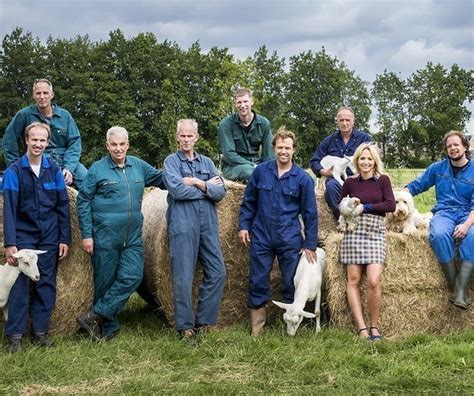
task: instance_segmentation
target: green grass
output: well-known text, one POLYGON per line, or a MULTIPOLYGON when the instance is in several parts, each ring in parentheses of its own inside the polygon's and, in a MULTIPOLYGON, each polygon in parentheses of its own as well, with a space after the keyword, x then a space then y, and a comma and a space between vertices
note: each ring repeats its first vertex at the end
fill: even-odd
POLYGON ((259 339, 250 338, 247 326, 233 326, 205 336, 197 347, 193 347, 180 340, 174 331, 152 313, 138 296, 134 295, 121 316, 123 327, 118 337, 111 341, 98 344, 76 337, 56 338, 56 346, 48 351, 27 345, 23 352, 12 355, 0 351, 0 364, 2 371, 0 382, 0 394, 58 393, 63 394, 92 393, 145 394, 162 393, 185 394, 364 394, 474 394, 474 330, 446 337, 420 335, 405 340, 374 343, 357 339, 350 332, 325 328, 317 335, 311 326, 302 327, 294 338, 287 336, 281 319, 269 327, 259 339))

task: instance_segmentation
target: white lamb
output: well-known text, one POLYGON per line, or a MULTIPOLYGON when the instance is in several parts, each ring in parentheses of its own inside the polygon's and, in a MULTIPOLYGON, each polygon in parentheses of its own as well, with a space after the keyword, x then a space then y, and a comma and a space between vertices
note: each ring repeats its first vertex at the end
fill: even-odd
POLYGON ((320 314, 321 288, 325 264, 326 253, 318 247, 316 253, 317 257, 316 263, 310 263, 307 258, 305 251, 301 256, 294 279, 295 291, 294 300, 292 304, 288 304, 275 301, 272 302, 279 307, 287 311, 282 316, 287 325, 287 334, 294 336, 304 317, 309 318, 316 318, 316 332, 320 332, 320 314), (315 314, 304 311, 305 306, 307 301, 312 301, 315 300, 315 314))
POLYGON ((345 230, 353 231, 360 217, 361 212, 359 211, 360 200, 359 198, 346 196, 341 201, 339 208, 340 215, 338 221, 338 227, 337 227, 339 231, 347 231, 345 230))
MULTIPOLYGON (((354 156, 348 156, 340 157, 328 155, 323 157, 320 163, 323 169, 328 169, 332 168, 333 174, 334 179, 342 186, 345 179, 348 177, 347 172, 347 168, 351 169, 354 174, 356 170, 352 162, 354 156)), ((321 183, 324 184, 326 177, 323 176, 321 179, 321 183)))
POLYGON ((38 281, 40 278, 39 270, 37 265, 38 255, 47 252, 40 250, 22 249, 13 255, 18 260, 18 266, 13 266, 6 264, 0 266, 0 306, 3 310, 5 320, 7 320, 8 308, 8 300, 11 289, 19 275, 23 273, 34 281, 38 281))

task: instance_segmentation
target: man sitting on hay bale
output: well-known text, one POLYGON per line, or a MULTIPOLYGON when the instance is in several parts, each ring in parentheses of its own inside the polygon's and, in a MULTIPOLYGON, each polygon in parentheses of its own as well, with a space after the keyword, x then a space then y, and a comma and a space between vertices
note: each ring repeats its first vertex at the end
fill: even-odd
POLYGON ((457 308, 466 309, 471 303, 468 297, 468 291, 474 266, 474 203, 474 163, 468 158, 469 141, 464 133, 457 131, 450 131, 443 137, 443 144, 447 151, 448 158, 430 165, 422 175, 407 185, 407 189, 413 196, 425 191, 434 185, 436 193, 436 205, 432 208, 433 216, 430 223, 429 238, 431 246, 440 264, 450 289, 454 291, 451 301, 457 308), (460 266, 456 270, 455 261, 456 254, 455 247, 457 241, 459 245, 460 266))
POLYGON ((224 183, 211 159, 195 152, 193 148, 199 137, 197 122, 193 119, 182 119, 177 122, 177 139, 179 143, 179 150, 165 159, 164 166, 164 179, 168 192, 167 222, 173 283, 174 315, 177 329, 183 339, 194 342, 196 333, 205 331, 216 324, 223 291, 226 273, 218 232, 219 231, 216 204, 224 198, 226 194, 224 183), (200 287, 199 300, 195 316, 193 315, 192 292, 193 281, 198 258, 202 266, 203 276, 200 287))
POLYGON ((266 305, 271 296, 269 282, 275 256, 277 256, 282 275, 283 289, 282 294, 285 303, 292 303, 294 299, 294 279, 300 255, 304 250, 309 262, 315 262, 317 242, 317 212, 313 179, 292 160, 296 145, 296 139, 294 133, 281 127, 274 136, 272 143, 277 158, 258 165, 248 181, 240 211, 239 226, 239 239, 246 247, 250 242, 250 256, 248 306, 250 308, 252 335, 257 337, 264 326, 266 318, 266 305), (304 225, 304 239, 302 235, 299 215, 301 215, 304 225))
POLYGON ((94 163, 88 172, 77 198, 77 210, 83 241, 83 249, 92 256, 94 284, 94 294, 93 305, 90 310, 78 316, 77 321, 81 327, 86 330, 94 341, 107 340, 115 336, 120 327, 117 317, 130 296, 135 291, 142 281, 144 269, 144 248, 142 234, 143 216, 141 212, 141 204, 145 186, 164 187, 163 182, 162 171, 135 157, 126 155, 129 147, 128 134, 125 128, 114 126, 107 131, 107 147, 109 155, 94 163))

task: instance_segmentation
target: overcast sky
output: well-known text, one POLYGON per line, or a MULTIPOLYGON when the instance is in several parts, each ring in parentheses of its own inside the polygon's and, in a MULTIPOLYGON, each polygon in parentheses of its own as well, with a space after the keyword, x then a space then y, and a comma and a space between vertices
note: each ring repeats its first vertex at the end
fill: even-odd
MULTIPOLYGON (((399 73, 404 78, 426 65, 428 61, 441 64, 448 68, 455 63, 466 69, 474 69, 474 0, 368 0, 364 1, 314 0, 200 0, 136 0, 132 1, 112 0, 0 0, 0 37, 10 33, 18 26, 45 41, 48 36, 67 38, 88 34, 92 41, 107 40, 110 30, 121 29, 128 38, 143 32, 153 32, 159 41, 175 41, 183 48, 187 48, 198 39, 203 50, 207 50, 214 46, 227 48, 238 58, 250 57, 264 43, 270 52, 276 50, 279 56, 287 58, 309 50, 318 51, 324 46, 329 54, 343 61, 363 79, 370 82, 385 69, 399 73)), ((468 131, 473 132, 474 121, 472 117, 468 131)), ((469 111, 474 110, 472 103, 469 111)))

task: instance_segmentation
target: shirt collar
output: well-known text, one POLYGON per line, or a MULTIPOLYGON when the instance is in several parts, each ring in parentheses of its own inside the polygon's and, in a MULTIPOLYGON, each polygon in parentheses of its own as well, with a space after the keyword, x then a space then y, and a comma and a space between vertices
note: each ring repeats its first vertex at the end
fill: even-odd
MULTIPOLYGON (((29 168, 30 166, 30 164, 28 158, 26 154, 24 154, 21 158, 21 167, 24 168, 29 168)), ((41 167, 44 168, 50 168, 51 166, 51 164, 49 158, 43 155, 42 156, 41 167)))
MULTIPOLYGON (((189 161, 189 160, 181 150, 178 150, 176 153, 178 157, 181 161, 189 161)), ((193 160, 197 160, 197 161, 201 162, 201 155, 195 151, 193 160)))

